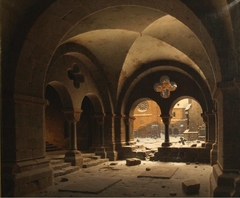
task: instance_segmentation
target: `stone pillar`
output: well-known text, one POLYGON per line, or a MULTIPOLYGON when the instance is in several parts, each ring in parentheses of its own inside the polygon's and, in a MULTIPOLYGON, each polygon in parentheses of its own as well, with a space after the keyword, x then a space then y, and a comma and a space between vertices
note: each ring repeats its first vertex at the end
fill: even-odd
POLYGON ((213 143, 212 148, 212 150, 210 152, 210 165, 214 166, 212 165, 217 164, 218 147, 218 133, 217 135, 218 130, 217 125, 218 127, 218 123, 217 116, 218 118, 217 111, 213 111, 215 119, 215 143, 213 143))
POLYGON ((44 137, 45 133, 45 105, 47 104, 47 100, 39 98, 17 94, 14 95, 8 98, 2 98, 3 103, 2 108, 2 130, 2 134, 1 138, 2 142, 1 148, 1 183, 2 181, 1 189, 3 198, 11 196, 20 197, 53 185, 53 171, 51 167, 49 158, 46 157, 45 148, 45 141, 44 137))
POLYGON ((208 139, 206 139, 206 148, 207 148, 211 149, 213 144, 215 143, 215 116, 213 112, 207 112, 206 114, 207 120, 208 136, 207 134, 208 139))
POLYGON ((169 115, 161 115, 162 120, 165 126, 165 140, 162 144, 162 147, 167 147, 172 145, 169 140, 169 125, 171 120, 171 116, 169 115))
POLYGON ((114 126, 115 114, 106 114, 104 120, 104 140, 106 148, 107 154, 107 158, 109 158, 109 160, 113 161, 117 160, 117 154, 115 141, 114 126))
POLYGON ((101 156, 101 158, 106 158, 107 156, 106 148, 105 147, 104 132, 104 115, 95 115, 96 121, 97 119, 98 129, 98 135, 99 143, 95 151, 95 154, 101 156))
POLYGON ((122 146, 125 146, 127 144, 126 139, 126 126, 125 121, 126 117, 121 115, 115 115, 114 118, 114 126, 115 136, 116 150, 121 150, 122 146))
POLYGON ((67 121, 71 123, 70 140, 70 146, 69 150, 65 155, 65 159, 64 157, 65 162, 69 162, 73 165, 71 166, 77 166, 82 167, 83 163, 83 158, 80 151, 77 148, 77 136, 76 123, 79 121, 82 110, 78 110, 74 109, 75 110, 63 110, 63 112, 67 120, 67 121))
POLYGON ((126 128, 126 141, 127 145, 132 145, 136 143, 134 140, 133 124, 135 119, 135 117, 126 116, 124 119, 125 124, 126 128))
POLYGON ((205 142, 206 144, 209 138, 209 132, 208 121, 207 114, 206 113, 202 113, 201 116, 203 119, 203 121, 205 124, 206 133, 205 138, 205 142))
POLYGON ((210 177, 210 196, 222 196, 226 197, 235 196, 240 197, 240 174, 239 176, 240 168, 240 143, 239 145, 240 139, 239 133, 240 129, 240 79, 235 79, 230 82, 222 82, 217 84, 217 88, 214 97, 216 99, 218 107, 218 147, 217 164, 213 165, 213 172, 210 177))

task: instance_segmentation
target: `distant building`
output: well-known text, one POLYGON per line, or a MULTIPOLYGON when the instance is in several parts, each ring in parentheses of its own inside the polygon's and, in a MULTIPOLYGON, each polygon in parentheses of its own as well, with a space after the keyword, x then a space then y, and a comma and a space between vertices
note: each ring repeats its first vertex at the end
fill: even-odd
MULTIPOLYGON (((202 136, 205 135, 205 125, 201 116, 202 110, 200 105, 195 100, 191 99, 184 99, 177 102, 174 107, 172 111, 172 117, 171 122, 169 126, 169 132, 170 136, 175 136, 180 135, 182 136, 184 131, 187 129, 190 131, 198 131, 202 136)), ((155 102, 150 100, 146 100, 138 104, 139 105, 135 108, 134 115, 135 118, 134 123, 134 133, 135 137, 144 138, 148 138, 146 137, 153 138, 160 137, 162 132, 164 134, 164 125, 160 116, 161 115, 161 111, 159 107, 155 102)))

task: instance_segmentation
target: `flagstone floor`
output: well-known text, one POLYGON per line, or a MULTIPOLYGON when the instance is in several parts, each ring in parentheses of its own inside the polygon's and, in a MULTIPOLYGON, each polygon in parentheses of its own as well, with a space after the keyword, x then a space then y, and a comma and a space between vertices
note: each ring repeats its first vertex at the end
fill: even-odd
POLYGON ((47 188, 29 195, 29 197, 173 197, 171 196, 180 197, 209 197, 209 176, 212 171, 212 167, 207 164, 189 163, 191 164, 181 163, 165 162, 143 161, 139 165, 131 166, 126 166, 126 160, 122 160, 120 161, 113 161, 105 162, 96 166, 80 170, 61 177, 62 176, 55 178, 53 186, 47 188), (146 177, 138 177, 142 173, 153 170, 155 166, 160 167, 177 167, 176 172, 169 179, 146 177), (198 193, 194 194, 186 194, 182 189, 182 181, 192 179, 193 179, 200 183, 200 189, 198 193))

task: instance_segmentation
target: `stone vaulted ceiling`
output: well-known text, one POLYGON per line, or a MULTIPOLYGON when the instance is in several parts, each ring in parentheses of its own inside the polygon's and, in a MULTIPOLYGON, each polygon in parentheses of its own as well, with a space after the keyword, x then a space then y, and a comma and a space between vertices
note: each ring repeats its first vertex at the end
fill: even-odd
MULTIPOLYGON (((197 37, 189 28, 176 18, 165 13, 159 10, 140 6, 117 6, 101 10, 92 14, 78 22, 74 27, 70 29, 61 42, 69 43, 67 42, 76 43, 87 48, 96 58, 102 66, 110 83, 110 89, 116 99, 117 99, 127 79, 138 69, 144 64, 160 60, 173 60, 187 65, 197 71, 210 89, 214 89, 214 84, 216 80, 212 67, 205 49, 200 41, 197 37)), ((188 71, 182 71, 179 68, 169 67, 170 70, 176 70, 186 74, 188 71)), ((162 67, 164 71, 168 67, 162 67)))

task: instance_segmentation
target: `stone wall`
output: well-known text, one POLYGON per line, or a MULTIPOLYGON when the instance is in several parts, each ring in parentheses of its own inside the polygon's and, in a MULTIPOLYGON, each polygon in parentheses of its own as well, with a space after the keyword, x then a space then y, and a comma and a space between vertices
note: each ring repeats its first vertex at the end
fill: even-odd
POLYGON ((177 148, 171 147, 173 148, 167 148, 159 147, 157 152, 155 154, 154 160, 158 161, 169 162, 193 162, 206 163, 210 163, 210 150, 205 148, 177 148))

